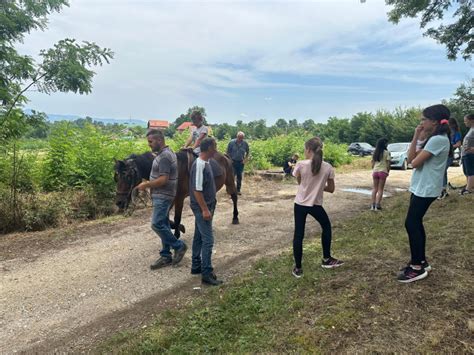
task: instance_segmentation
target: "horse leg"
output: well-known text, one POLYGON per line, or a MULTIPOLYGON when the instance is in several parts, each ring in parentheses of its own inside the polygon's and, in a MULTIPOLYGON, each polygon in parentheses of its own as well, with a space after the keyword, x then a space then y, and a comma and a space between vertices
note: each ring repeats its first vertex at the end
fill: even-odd
POLYGON ((238 213, 237 202, 238 198, 236 193, 232 193, 234 194, 231 194, 231 198, 233 203, 233 217, 232 224, 239 224, 238 213))
POLYGON ((180 232, 186 233, 185 232, 185 228, 184 226, 180 224, 182 216, 182 212, 184 203, 184 196, 180 198, 177 197, 175 200, 175 207, 174 220, 173 225, 176 227, 174 228, 175 232, 174 234, 177 239, 181 238, 180 237, 180 232))
POLYGON ((233 204, 233 217, 232 224, 239 224, 238 212, 238 208, 237 203, 238 201, 236 185, 234 177, 232 165, 229 163, 227 166, 225 179, 226 191, 231 197, 233 204))

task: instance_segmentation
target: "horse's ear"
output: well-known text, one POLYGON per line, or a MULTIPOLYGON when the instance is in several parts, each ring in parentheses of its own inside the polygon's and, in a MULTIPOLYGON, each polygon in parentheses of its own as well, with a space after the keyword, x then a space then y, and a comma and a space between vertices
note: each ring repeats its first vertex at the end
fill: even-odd
POLYGON ((126 168, 125 167, 125 162, 121 160, 118 160, 114 159, 115 163, 115 166, 118 170, 126 168))

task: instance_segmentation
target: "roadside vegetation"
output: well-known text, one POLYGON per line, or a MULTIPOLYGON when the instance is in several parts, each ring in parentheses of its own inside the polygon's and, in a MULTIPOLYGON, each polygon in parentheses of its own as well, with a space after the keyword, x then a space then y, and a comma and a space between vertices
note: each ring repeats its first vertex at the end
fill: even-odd
POLYGON ((217 289, 205 289, 188 304, 159 315, 154 323, 145 330, 132 331, 118 334, 100 347, 100 352, 143 353, 278 353, 284 352, 341 353, 391 352, 398 353, 473 353, 472 330, 468 326, 473 309, 472 305, 474 282, 472 278, 473 267, 471 261, 474 250, 472 239, 474 228, 471 222, 473 198, 469 196, 454 196, 435 203, 424 220, 428 235, 427 250, 433 269, 428 278, 414 284, 399 284, 396 279, 397 270, 408 261, 409 255, 407 237, 403 227, 409 195, 404 193, 387 200, 384 213, 364 212, 356 217, 336 224, 334 230, 334 254, 347 262, 342 268, 328 271, 320 267, 321 248, 318 236, 308 236, 305 246, 303 279, 291 277, 292 257, 288 249, 275 259, 260 260, 251 271, 217 289))

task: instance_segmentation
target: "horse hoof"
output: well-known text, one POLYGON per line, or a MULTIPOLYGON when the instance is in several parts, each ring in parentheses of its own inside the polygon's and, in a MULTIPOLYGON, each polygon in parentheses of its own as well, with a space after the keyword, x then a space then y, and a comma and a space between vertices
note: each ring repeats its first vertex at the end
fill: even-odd
POLYGON ((232 224, 236 225, 239 224, 239 220, 237 219, 233 219, 232 224))
POLYGON ((185 226, 181 224, 179 226, 179 230, 183 233, 185 233, 185 226))

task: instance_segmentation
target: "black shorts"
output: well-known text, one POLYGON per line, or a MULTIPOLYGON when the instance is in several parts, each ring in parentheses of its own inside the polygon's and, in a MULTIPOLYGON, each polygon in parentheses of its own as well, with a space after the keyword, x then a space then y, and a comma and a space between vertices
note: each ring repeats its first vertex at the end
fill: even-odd
POLYGON ((474 154, 467 154, 462 157, 462 163, 463 171, 465 176, 474 176, 474 154))

